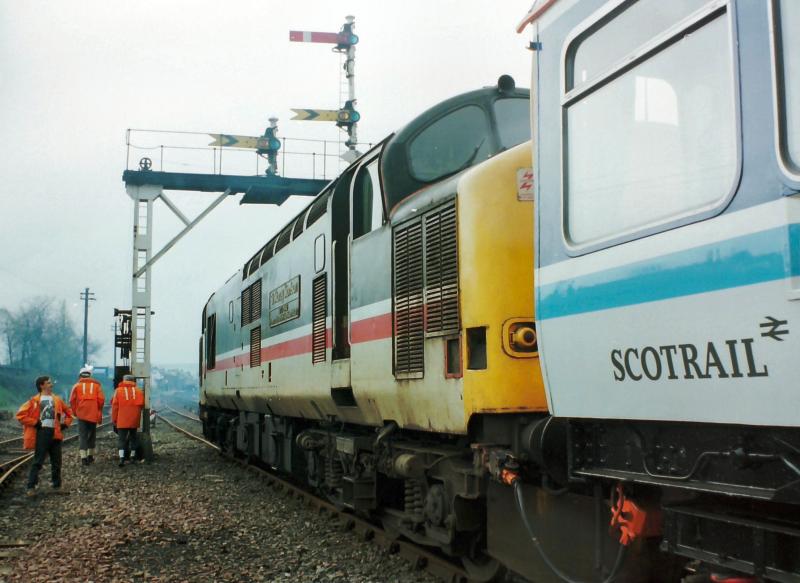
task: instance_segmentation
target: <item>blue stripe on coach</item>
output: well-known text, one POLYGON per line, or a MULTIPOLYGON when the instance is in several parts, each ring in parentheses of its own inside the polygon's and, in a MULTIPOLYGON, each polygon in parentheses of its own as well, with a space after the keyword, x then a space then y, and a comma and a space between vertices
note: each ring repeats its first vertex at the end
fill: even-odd
POLYGON ((542 320, 744 286, 800 275, 800 224, 792 224, 665 255, 640 262, 542 286, 538 291, 537 319, 542 320), (789 245, 795 249, 790 253, 789 245))

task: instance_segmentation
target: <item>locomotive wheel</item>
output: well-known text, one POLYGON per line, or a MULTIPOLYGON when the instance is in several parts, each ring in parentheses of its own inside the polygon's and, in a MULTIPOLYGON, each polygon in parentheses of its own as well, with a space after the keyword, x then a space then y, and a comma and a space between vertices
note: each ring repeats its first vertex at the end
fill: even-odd
POLYGON ((483 554, 475 557, 461 557, 462 564, 467 572, 471 581, 487 582, 494 581, 498 581, 505 574, 505 568, 495 559, 483 554))
POLYGON ((499 581, 505 573, 505 569, 499 561, 486 554, 481 543, 483 536, 475 536, 471 540, 467 554, 461 557, 462 564, 467 572, 471 581, 487 582, 494 581, 499 581))

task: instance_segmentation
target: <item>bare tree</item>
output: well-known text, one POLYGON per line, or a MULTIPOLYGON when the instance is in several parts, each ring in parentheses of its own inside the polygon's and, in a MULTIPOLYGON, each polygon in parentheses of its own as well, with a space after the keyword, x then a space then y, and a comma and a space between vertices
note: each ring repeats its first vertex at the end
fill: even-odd
MULTIPOLYGON (((65 302, 56 303, 53 298, 39 297, 30 300, 15 311, 0 308, 0 334, 6 346, 7 365, 16 368, 60 373, 75 374, 82 364, 82 342, 76 326, 69 317, 65 302)), ((97 352, 98 346, 93 341, 90 345, 90 354, 97 352)))

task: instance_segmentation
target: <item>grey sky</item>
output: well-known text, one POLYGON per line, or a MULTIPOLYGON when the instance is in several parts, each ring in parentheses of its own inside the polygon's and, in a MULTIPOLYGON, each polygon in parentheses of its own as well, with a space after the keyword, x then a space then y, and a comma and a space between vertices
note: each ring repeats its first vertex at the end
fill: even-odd
MULTIPOLYGON (((520 86, 528 86, 530 53, 525 48, 528 38, 513 31, 530 5, 530 0, 365 0, 339 1, 323 0, 220 2, 200 1, 0 0, 0 239, 0 307, 15 308, 31 296, 46 295, 66 300, 76 324, 83 318, 79 294, 87 285, 97 294, 90 310, 90 336, 104 346, 95 364, 111 364, 112 308, 130 305, 132 206, 120 178, 126 162, 125 128, 144 128, 260 135, 271 115, 279 116, 280 136, 337 139, 339 132, 332 124, 290 121, 292 107, 338 108, 340 59, 328 46, 288 42, 289 29, 337 32, 347 14, 356 16, 357 50, 356 68, 360 142, 377 141, 429 106, 456 93, 494 83, 501 73, 512 74, 520 86)), ((201 311, 207 297, 309 200, 296 197, 279 206, 239 206, 239 197, 230 197, 153 268, 153 363, 195 363, 201 311)), ((157 250, 183 225, 159 202, 154 217, 157 250)), ((191 218, 213 200, 213 194, 175 192, 170 196, 191 218)))

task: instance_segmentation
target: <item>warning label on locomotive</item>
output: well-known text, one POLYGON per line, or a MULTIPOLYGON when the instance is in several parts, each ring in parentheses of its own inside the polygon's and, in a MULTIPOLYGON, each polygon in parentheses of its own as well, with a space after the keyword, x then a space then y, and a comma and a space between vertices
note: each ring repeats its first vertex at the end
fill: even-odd
POLYGON ((271 291, 269 295, 269 314, 270 326, 276 326, 296 318, 300 317, 300 275, 282 284, 271 291))

